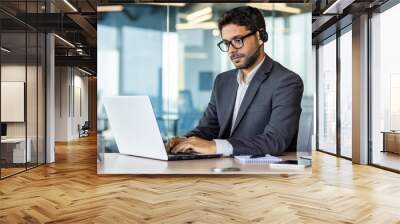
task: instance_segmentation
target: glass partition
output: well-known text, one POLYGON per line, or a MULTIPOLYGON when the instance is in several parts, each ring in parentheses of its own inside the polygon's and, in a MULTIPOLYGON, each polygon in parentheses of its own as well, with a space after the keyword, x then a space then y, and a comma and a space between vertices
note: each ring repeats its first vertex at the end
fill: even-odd
POLYGON ((348 158, 352 158, 352 38, 351 25, 348 31, 344 33, 340 36, 340 100, 340 139, 341 146, 340 148, 341 156, 344 156, 348 158))
POLYGON ((319 96, 318 109, 318 122, 317 126, 318 130, 318 149, 322 150, 327 152, 336 154, 336 150, 337 146, 336 137, 337 128, 336 121, 336 55, 336 40, 334 36, 330 41, 319 46, 318 49, 318 92, 319 96))
POLYGON ((37 33, 33 32, 27 32, 27 53, 28 51, 27 60, 27 73, 26 90, 27 94, 26 101, 27 125, 27 151, 31 153, 27 155, 31 158, 28 160, 27 167, 29 168, 37 165, 37 148, 38 144, 37 137, 37 121, 38 114, 37 107, 38 88, 37 90, 38 78, 38 65, 37 67, 38 59, 38 47, 37 49, 38 41, 38 37, 37 33))
POLYGON ((400 21, 400 3, 381 13, 375 14, 371 17, 372 41, 372 61, 371 65, 372 69, 371 80, 371 123, 372 159, 373 164, 400 171, 400 105, 399 101, 400 89, 400 65, 398 61, 398 53, 400 49, 398 42, 400 37, 400 33, 392 27, 397 27, 398 21, 400 21))
POLYGON ((25 16, 28 13, 38 13, 43 12, 44 1, 1 1, 0 8, 6 10, 0 12, 0 39, 1 55, 0 59, 1 103, 0 107, 1 115, 0 174, 1 179, 36 166, 45 162, 45 71, 44 67, 45 63, 45 35, 28 24, 21 21, 17 17, 25 16), (15 13, 3 13, 10 10, 15 13))
POLYGON ((46 141, 45 137, 46 131, 45 132, 46 126, 46 106, 45 102, 46 96, 46 76, 45 72, 46 58, 46 41, 45 34, 41 33, 38 33, 38 53, 37 76, 37 133, 37 161, 38 165, 46 163, 46 145, 45 141, 46 141))
POLYGON ((3 32, 1 36, 2 55, 1 66, 1 122, 3 126, 3 130, 1 144, 2 170, 2 177, 8 176, 22 171, 26 169, 26 162, 31 162, 31 151, 26 151, 26 135, 27 131, 26 120, 26 82, 27 68, 26 64, 27 56, 27 37, 25 32, 15 32, 5 33, 3 32))

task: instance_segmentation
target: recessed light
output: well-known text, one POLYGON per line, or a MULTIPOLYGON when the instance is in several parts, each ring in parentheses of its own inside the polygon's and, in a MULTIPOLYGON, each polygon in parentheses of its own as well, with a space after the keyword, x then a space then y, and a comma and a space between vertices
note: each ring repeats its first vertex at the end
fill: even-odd
POLYGON ((1 51, 3 51, 7 53, 10 53, 12 51, 4 47, 1 47, 1 51))

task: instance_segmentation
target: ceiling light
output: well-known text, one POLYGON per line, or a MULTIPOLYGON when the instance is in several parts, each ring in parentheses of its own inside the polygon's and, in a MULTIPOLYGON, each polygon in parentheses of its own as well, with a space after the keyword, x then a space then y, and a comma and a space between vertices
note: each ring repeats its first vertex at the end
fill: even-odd
POLYGON ((211 14, 206 14, 196 18, 192 20, 188 21, 188 23, 195 24, 199 23, 204 22, 212 18, 212 14, 210 13, 211 14))
POLYGON ((337 0, 327 8, 322 14, 342 14, 344 9, 354 2, 354 0, 337 0))
POLYGON ((180 30, 191 29, 217 29, 218 27, 217 23, 215 22, 206 22, 202 23, 195 24, 189 23, 182 23, 176 24, 176 29, 180 30))
POLYGON ((216 37, 220 35, 220 33, 218 29, 215 29, 212 31, 212 35, 216 37))
POLYGON ((247 5, 263 10, 270 11, 278 11, 288 13, 298 14, 301 13, 301 9, 300 8, 290 7, 285 4, 287 3, 248 3, 247 5))
POLYGON ((199 17, 203 16, 207 14, 212 14, 212 9, 211 7, 207 7, 205 8, 204 8, 195 12, 191 13, 186 16, 186 18, 189 22, 199 17))
POLYGON ((12 51, 4 47, 1 47, 1 49, 0 47, 1 51, 3 51, 7 53, 10 53, 12 51))
POLYGON ((117 12, 122 11, 124 10, 124 6, 122 5, 105 5, 103 6, 98 6, 97 9, 98 12, 117 12))
POLYGON ((74 45, 65 39, 60 36, 56 34, 53 35, 63 42, 69 46, 73 48, 75 48, 75 45, 74 45))
POLYGON ((78 71, 79 70, 84 73, 90 76, 92 75, 92 74, 85 70, 78 67, 78 71))
POLYGON ((182 7, 186 6, 186 3, 140 3, 143 4, 155 5, 166 6, 171 6, 178 7, 182 7))
POLYGON ((78 12, 78 11, 68 0, 64 0, 64 3, 68 5, 73 11, 78 12))

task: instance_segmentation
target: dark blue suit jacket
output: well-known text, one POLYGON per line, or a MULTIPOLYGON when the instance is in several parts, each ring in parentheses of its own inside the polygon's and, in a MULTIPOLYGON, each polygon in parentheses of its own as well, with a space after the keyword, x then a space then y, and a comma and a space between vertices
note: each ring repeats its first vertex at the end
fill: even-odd
POLYGON ((235 124, 231 123, 238 86, 236 75, 237 77, 238 69, 231 70, 220 74, 216 77, 210 101, 206 110, 197 127, 186 135, 187 137, 192 136, 197 136, 208 140, 217 139, 227 139, 233 147, 233 155, 247 154, 264 154, 279 155, 286 151, 296 151, 296 146, 299 122, 301 111, 301 101, 303 93, 303 82, 299 75, 287 69, 277 62, 266 56, 265 60, 256 73, 249 86, 240 107, 235 124), (233 124, 233 128, 232 134, 229 132, 233 124))

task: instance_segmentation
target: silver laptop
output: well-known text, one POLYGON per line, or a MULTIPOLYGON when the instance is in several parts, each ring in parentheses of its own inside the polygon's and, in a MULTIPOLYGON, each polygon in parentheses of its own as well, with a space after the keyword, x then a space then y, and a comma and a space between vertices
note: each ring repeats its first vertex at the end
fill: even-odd
POLYGON ((209 154, 189 153, 167 154, 164 143, 159 130, 154 112, 152 108, 150 100, 148 96, 117 96, 113 97, 104 97, 104 103, 110 126, 120 153, 130 155, 155 159, 164 160, 176 160, 199 159, 218 158, 222 156, 222 154, 209 154))

